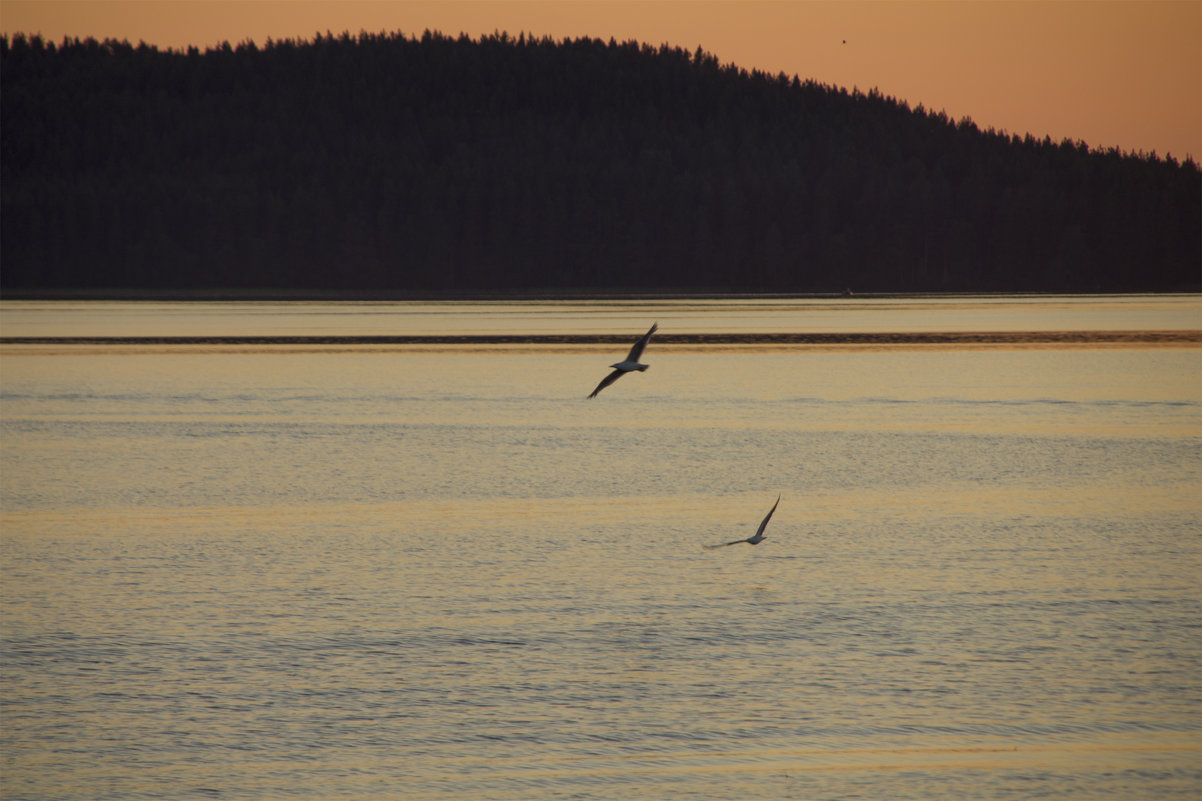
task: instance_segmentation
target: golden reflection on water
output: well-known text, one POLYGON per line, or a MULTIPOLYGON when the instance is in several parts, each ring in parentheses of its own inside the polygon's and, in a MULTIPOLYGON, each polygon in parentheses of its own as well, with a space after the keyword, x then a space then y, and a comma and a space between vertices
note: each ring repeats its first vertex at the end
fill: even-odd
POLYGON ((663 332, 921 331, 1175 329, 1198 329, 1202 324, 1202 297, 1182 294, 1146 296, 982 296, 843 298, 674 298, 560 301, 308 302, 0 301, 0 336, 242 335, 321 334, 389 335, 404 334, 612 333, 629 328, 636 337, 650 321, 659 320, 663 332))
POLYGON ((624 378, 592 402, 583 397, 624 347, 318 348, 2 348, 0 631, 6 642, 4 771, 13 795, 66 795, 98 782, 124 797, 184 788, 260 798, 310 792, 330 797, 527 799, 571 794, 595 798, 984 797, 1035 789, 1060 798, 1189 797, 1201 778, 1197 696, 1202 375, 1198 349, 659 347, 651 343, 648 373, 624 378), (708 551, 701 546, 751 534, 778 491, 784 497, 763 544, 708 551), (129 747, 141 748, 141 769, 129 768, 129 747))
MULTIPOLYGON (((769 774, 793 775, 820 772, 897 771, 926 771, 937 773, 965 771, 1025 773, 1038 770, 1071 772, 1082 769, 1104 771, 1117 763, 1140 766, 1135 770, 1169 770, 1180 754, 1202 755, 1202 745, 1195 738, 1154 734, 1141 743, 1133 743, 1127 736, 1104 736, 1084 741, 1042 743, 1037 747, 1002 745, 967 746, 950 739, 943 743, 935 741, 919 746, 834 749, 823 748, 801 749, 784 748, 764 749, 749 762, 746 754, 735 752, 709 752, 703 760, 686 753, 674 754, 652 751, 609 757, 550 757, 516 760, 490 760, 490 771, 497 777, 532 778, 625 776, 630 775, 664 775, 769 774)), ((461 770, 480 761, 474 758, 449 759, 444 779, 453 779, 461 770)))

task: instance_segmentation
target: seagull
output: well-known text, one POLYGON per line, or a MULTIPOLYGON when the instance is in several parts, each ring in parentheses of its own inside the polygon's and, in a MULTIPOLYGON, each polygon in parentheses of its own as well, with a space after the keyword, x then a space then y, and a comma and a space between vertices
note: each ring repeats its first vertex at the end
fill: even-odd
POLYGON ((644 349, 652 335, 658 328, 658 323, 655 323, 633 346, 625 360, 610 366, 616 368, 598 384, 588 398, 592 398, 627 372, 647 370, 649 365, 639 363, 638 361, 644 349))
POLYGON ((767 514, 761 523, 755 535, 748 538, 720 544, 703 546, 707 549, 713 549, 742 543, 746 543, 752 545, 757 545, 766 538, 764 532, 769 521, 779 504, 780 495, 772 508, 767 514))

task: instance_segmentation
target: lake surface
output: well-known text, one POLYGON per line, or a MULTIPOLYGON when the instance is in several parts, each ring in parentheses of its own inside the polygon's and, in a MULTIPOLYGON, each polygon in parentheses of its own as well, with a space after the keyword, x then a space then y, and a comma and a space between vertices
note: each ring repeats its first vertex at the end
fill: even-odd
POLYGON ((344 347, 336 337, 363 334, 629 333, 631 343, 656 319, 664 332, 1167 330, 1202 329, 1199 298, 1094 298, 450 304, 264 304, 0 303, 0 336, 330 335, 331 346, 0 345, 0 791, 2 799, 1027 799, 1196 799, 1202 796, 1202 346, 922 347, 648 345, 649 368, 584 399, 627 345, 344 347), (703 546, 748 537, 781 494, 765 543, 707 550, 703 546))
POLYGON ((237 302, 6 301, 0 304, 0 337, 294 336, 483 335, 613 334, 625 329, 645 331, 649 320, 659 321, 663 333, 831 333, 924 332, 1202 330, 1202 304, 1197 296, 1105 296, 1045 296, 837 298, 659 299, 596 301, 458 302, 237 302))

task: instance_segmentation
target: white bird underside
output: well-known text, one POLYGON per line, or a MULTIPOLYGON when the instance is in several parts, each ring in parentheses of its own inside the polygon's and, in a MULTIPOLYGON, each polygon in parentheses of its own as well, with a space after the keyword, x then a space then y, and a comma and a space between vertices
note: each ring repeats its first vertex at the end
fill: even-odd
POLYGON ((707 549, 713 549, 737 544, 746 543, 752 545, 757 545, 766 538, 764 532, 768 523, 779 504, 780 498, 779 494, 776 502, 760 524, 755 534, 751 537, 730 542, 704 546, 707 549))
POLYGON ((656 322, 632 347, 626 359, 610 366, 615 369, 601 381, 587 398, 593 398, 604 389, 613 383, 624 374, 634 371, 644 371, 648 369, 648 365, 639 363, 639 359, 651 336, 659 328, 656 322))

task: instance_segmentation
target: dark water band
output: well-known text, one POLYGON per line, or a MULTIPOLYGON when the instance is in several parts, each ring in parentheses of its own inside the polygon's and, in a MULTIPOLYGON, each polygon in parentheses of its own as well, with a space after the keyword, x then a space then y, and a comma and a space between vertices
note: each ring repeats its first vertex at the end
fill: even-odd
MULTIPOLYGON (((908 345, 915 344, 952 345, 1005 344, 1017 345, 1076 344, 1202 345, 1202 330, 1146 330, 1085 331, 978 332, 822 333, 741 333, 657 334, 654 345, 908 345)), ((283 346, 350 345, 382 346, 396 345, 564 345, 629 344, 630 336, 594 334, 466 334, 462 335, 356 335, 108 336, 0 336, 0 345, 201 345, 218 346, 279 345, 283 346)))

